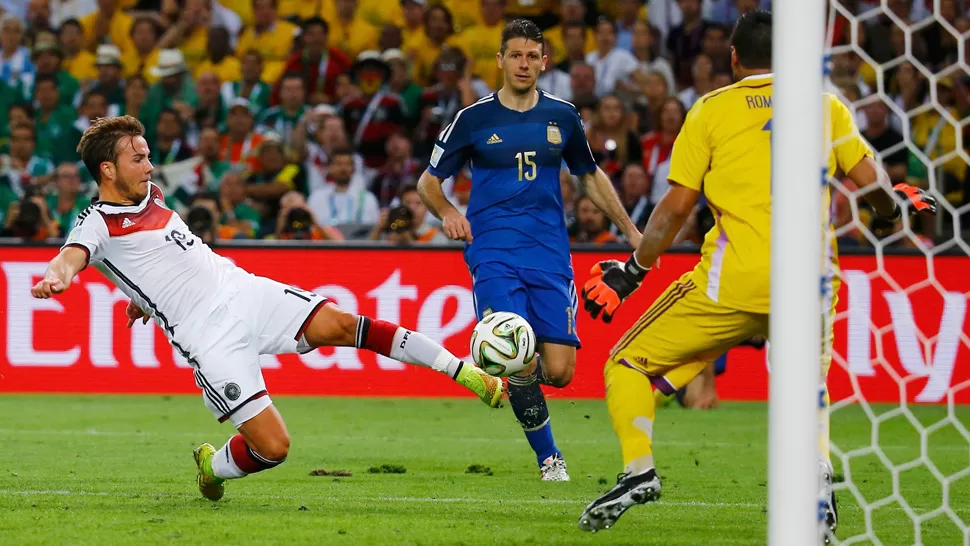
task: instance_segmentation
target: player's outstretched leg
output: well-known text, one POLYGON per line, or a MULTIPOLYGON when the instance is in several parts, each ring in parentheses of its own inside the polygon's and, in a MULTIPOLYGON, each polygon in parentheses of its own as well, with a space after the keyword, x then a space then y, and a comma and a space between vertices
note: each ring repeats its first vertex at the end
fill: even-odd
POLYGON ((215 502, 224 496, 225 480, 241 478, 250 474, 276 467, 286 459, 289 447, 289 436, 282 418, 274 406, 270 405, 254 417, 239 425, 239 433, 231 437, 221 449, 217 450, 210 444, 204 443, 197 447, 193 453, 198 469, 197 480, 199 489, 203 496, 215 502))
POLYGON ((501 407, 504 387, 501 379, 489 375, 475 366, 463 362, 439 344, 422 334, 389 322, 351 314, 343 311, 334 305, 328 304, 320 308, 302 333, 308 347, 333 346, 347 346, 366 349, 402 362, 426 367, 448 375, 454 380, 474 393, 486 404, 494 408, 501 407))

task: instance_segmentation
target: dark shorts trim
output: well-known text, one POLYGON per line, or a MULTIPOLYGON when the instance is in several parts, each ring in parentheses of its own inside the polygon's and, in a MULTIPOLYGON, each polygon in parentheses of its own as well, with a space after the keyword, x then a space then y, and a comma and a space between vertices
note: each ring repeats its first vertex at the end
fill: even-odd
POLYGON ((251 402, 265 396, 268 396, 268 392, 265 390, 261 390, 252 396, 248 398, 242 402, 229 412, 218 418, 218 422, 222 423, 229 419, 229 418, 241 408, 250 402, 251 402))
POLYGON ((294 340, 298 342, 303 335, 317 313, 322 307, 324 305, 332 301, 324 297, 320 302, 318 302, 304 320, 300 328, 294 337, 294 340))

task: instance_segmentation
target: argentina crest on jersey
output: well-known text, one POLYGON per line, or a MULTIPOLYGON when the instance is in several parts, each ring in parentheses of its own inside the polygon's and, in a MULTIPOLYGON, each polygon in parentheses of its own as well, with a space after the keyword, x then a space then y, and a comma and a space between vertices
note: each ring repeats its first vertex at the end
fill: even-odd
POLYGON ((546 135, 547 140, 550 144, 557 145, 562 143, 562 136, 559 127, 551 123, 547 128, 546 135))

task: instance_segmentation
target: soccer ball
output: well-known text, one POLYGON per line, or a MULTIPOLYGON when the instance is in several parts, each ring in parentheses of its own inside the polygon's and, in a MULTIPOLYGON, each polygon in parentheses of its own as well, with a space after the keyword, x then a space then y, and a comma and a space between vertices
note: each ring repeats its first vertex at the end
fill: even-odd
POLYGON ((475 327, 471 336, 471 352, 475 364, 490 375, 504 377, 520 372, 529 366, 535 358, 536 342, 535 335, 531 326, 523 317, 511 312, 495 312, 482 319, 475 327))

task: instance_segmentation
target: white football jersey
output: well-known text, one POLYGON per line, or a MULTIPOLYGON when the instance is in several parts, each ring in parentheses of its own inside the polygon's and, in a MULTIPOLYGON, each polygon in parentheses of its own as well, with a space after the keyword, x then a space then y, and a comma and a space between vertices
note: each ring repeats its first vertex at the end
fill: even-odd
MULTIPOLYGON (((80 248, 88 254, 88 261, 111 281, 162 328, 173 345, 189 357, 176 341, 176 333, 180 324, 198 321, 224 298, 223 288, 232 282, 233 277, 249 274, 215 253, 190 231, 178 214, 166 207, 161 190, 150 182, 149 194, 137 205, 120 205, 107 202, 95 202, 80 214, 64 246, 80 248)), ((192 332, 180 332, 179 338, 185 340, 192 332)))

